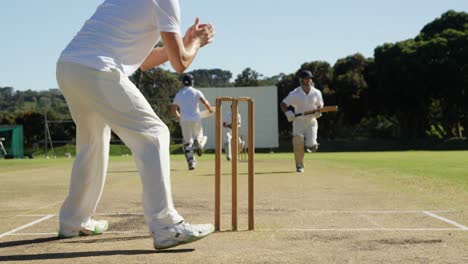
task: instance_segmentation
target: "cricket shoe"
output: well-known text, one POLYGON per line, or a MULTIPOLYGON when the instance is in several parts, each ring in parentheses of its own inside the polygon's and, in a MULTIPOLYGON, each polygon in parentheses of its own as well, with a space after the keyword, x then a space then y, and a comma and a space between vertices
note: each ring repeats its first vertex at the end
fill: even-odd
POLYGON ((207 141, 207 136, 203 136, 200 141, 200 142, 197 140, 194 141, 194 144, 196 148, 196 152, 198 156, 202 156, 204 149, 204 147, 207 141))
POLYGON ((203 152, 203 150, 198 141, 199 140, 195 140, 194 143, 196 153, 198 156, 202 156, 203 152))
POLYGON ((104 232, 108 230, 108 222, 105 220, 100 220, 90 219, 84 226, 77 228, 73 228, 61 226, 59 230, 58 237, 58 238, 62 239, 66 238, 70 238, 78 236, 89 236, 102 234, 104 232))
POLYGON ((190 162, 189 161, 188 166, 189 170, 194 170, 196 167, 196 162, 194 161, 190 162))
POLYGON ((316 144, 310 147, 306 147, 306 152, 308 153, 312 153, 317 151, 319 146, 320 145, 316 144))
POLYGON ((296 171, 300 173, 303 173, 304 172, 304 168, 303 165, 297 165, 296 167, 296 171))
POLYGON ((182 221, 175 225, 159 230, 157 233, 153 232, 154 241, 154 247, 156 250, 160 250, 169 248, 184 244, 192 243, 205 237, 214 232, 214 226, 211 224, 201 224, 193 225, 182 221))

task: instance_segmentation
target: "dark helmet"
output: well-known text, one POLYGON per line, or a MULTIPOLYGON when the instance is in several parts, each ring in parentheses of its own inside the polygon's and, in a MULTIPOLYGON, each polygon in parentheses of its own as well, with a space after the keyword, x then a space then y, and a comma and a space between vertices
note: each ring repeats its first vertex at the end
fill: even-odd
POLYGON ((182 79, 183 84, 186 86, 193 86, 194 82, 194 76, 190 74, 185 74, 182 79))
POLYGON ((301 79, 308 78, 312 78, 313 76, 312 72, 308 70, 302 70, 298 73, 298 77, 301 79))

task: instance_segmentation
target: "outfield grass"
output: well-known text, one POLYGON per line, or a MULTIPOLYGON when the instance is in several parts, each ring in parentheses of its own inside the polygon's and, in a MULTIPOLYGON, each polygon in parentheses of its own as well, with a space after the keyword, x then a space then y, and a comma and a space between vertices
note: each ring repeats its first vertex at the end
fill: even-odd
MULTIPOLYGON (((306 155, 306 159, 328 163, 332 166, 346 165, 362 169, 383 170, 394 172, 398 174, 410 174, 416 177, 427 177, 446 181, 463 185, 468 189, 468 151, 397 151, 393 152, 354 152, 332 153, 315 153, 306 155)), ((13 160, 0 160, 0 166, 4 169, 13 169, 28 168, 63 164, 71 161, 71 159, 62 158, 52 159, 54 158, 46 159, 38 155, 35 159, 13 160)), ((255 155, 257 160, 293 160, 293 153, 276 153, 272 154, 264 153, 260 153, 255 155)), ((183 160, 185 156, 178 154, 173 154, 170 159, 179 160, 183 160)), ((122 160, 129 159, 129 157, 121 156, 111 156, 111 160, 122 160)), ((214 159, 214 154, 206 154, 201 158, 206 159, 214 159)))
POLYGON ((457 184, 463 185, 466 190, 468 190, 468 164, 467 159, 468 155, 468 151, 406 151, 402 152, 369 152, 347 153, 317 153, 318 155, 312 158, 337 164, 336 163, 346 164, 361 168, 370 169, 383 169, 400 174, 411 175, 415 177, 420 177, 431 178, 435 180, 440 180, 457 184))
MULTIPOLYGON (((383 177, 396 177, 417 184, 420 182, 431 185, 435 188, 438 186, 451 186, 463 191, 468 191, 468 162, 466 162, 468 155, 468 151, 396 151, 394 152, 355 152, 333 153, 315 153, 306 155, 306 159, 326 166, 337 167, 349 167, 363 171, 373 171, 372 175, 379 175, 383 177)), ((0 167, 4 170, 18 170, 34 168, 60 166, 66 163, 71 163, 73 159, 62 158, 52 159, 54 158, 46 159, 43 157, 36 157, 35 159, 13 160, 0 160, 0 167)), ((261 153, 256 155, 256 160, 293 160, 293 153, 277 153, 271 154, 261 153)), ((111 161, 127 160, 132 157, 120 156, 111 156, 111 161)), ((184 156, 179 154, 174 154, 170 156, 172 160, 184 160, 184 156)), ((205 154, 200 158, 205 160, 214 159, 214 154, 205 154)))

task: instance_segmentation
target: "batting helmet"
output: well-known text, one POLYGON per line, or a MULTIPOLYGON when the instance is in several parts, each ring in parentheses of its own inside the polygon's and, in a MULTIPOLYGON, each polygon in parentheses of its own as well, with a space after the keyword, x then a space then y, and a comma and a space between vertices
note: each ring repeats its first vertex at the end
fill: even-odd
POLYGON ((190 74, 185 74, 182 79, 183 84, 186 86, 193 86, 194 82, 194 76, 190 74))
POLYGON ((298 75, 299 78, 302 79, 307 78, 311 78, 313 77, 313 73, 312 75, 311 71, 307 70, 301 70, 298 75))

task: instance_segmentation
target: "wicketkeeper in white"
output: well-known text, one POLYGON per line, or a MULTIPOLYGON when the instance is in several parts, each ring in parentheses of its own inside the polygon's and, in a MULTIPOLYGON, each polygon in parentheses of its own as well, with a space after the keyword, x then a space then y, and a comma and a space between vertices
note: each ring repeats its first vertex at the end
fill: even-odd
POLYGON ((201 91, 194 88, 194 77, 190 74, 184 74, 182 81, 184 86, 175 96, 173 103, 170 107, 170 111, 179 121, 181 127, 183 138, 183 147, 189 170, 192 170, 196 168, 196 161, 192 151, 196 150, 198 156, 202 156, 203 149, 208 137, 204 136, 200 115, 199 103, 202 103, 209 112, 212 113, 213 109, 210 104, 201 91))
MULTIPOLYGON (((231 160, 231 151, 232 131, 232 112, 231 110, 226 113, 226 114, 223 119, 224 136, 223 136, 225 155, 226 153, 226 158, 228 161, 231 160)), ((242 127, 241 126, 241 116, 238 112, 237 116, 238 124, 238 128, 242 127)), ((243 142, 241 138, 242 137, 239 137, 238 144, 240 146, 239 149, 240 151, 242 148, 244 143, 243 142)))
POLYGON ((293 140, 292 138, 297 173, 298 172, 304 172, 304 146, 308 152, 315 152, 318 148, 317 136, 318 126, 317 118, 321 116, 320 112, 308 115, 295 116, 298 114, 319 109, 323 107, 324 103, 321 92, 313 86, 312 73, 306 69, 299 72, 299 78, 301 86, 290 92, 288 96, 280 103, 280 108, 285 114, 289 122, 293 122, 293 140), (295 108, 295 112, 288 109, 289 105, 295 108))
POLYGON ((214 27, 210 24, 200 25, 198 17, 182 38, 180 31, 180 8, 178 0, 104 0, 61 54, 57 64, 57 81, 68 105, 77 130, 76 146, 77 154, 72 170, 69 193, 60 210, 60 221, 59 238, 67 238, 83 235, 97 235, 107 230, 109 224, 104 220, 96 220, 92 218, 102 194, 108 164, 111 129, 130 147, 142 182, 142 202, 145 219, 153 238, 154 248, 163 249, 195 241, 213 232, 214 228, 211 224, 201 225, 189 225, 174 207, 171 190, 169 145, 170 141, 168 127, 161 121, 145 98, 129 78, 137 69, 148 70, 168 61, 178 73, 183 73, 189 66, 197 55, 199 49, 212 41, 214 36, 214 27), (154 48, 162 37, 165 46, 154 48))

